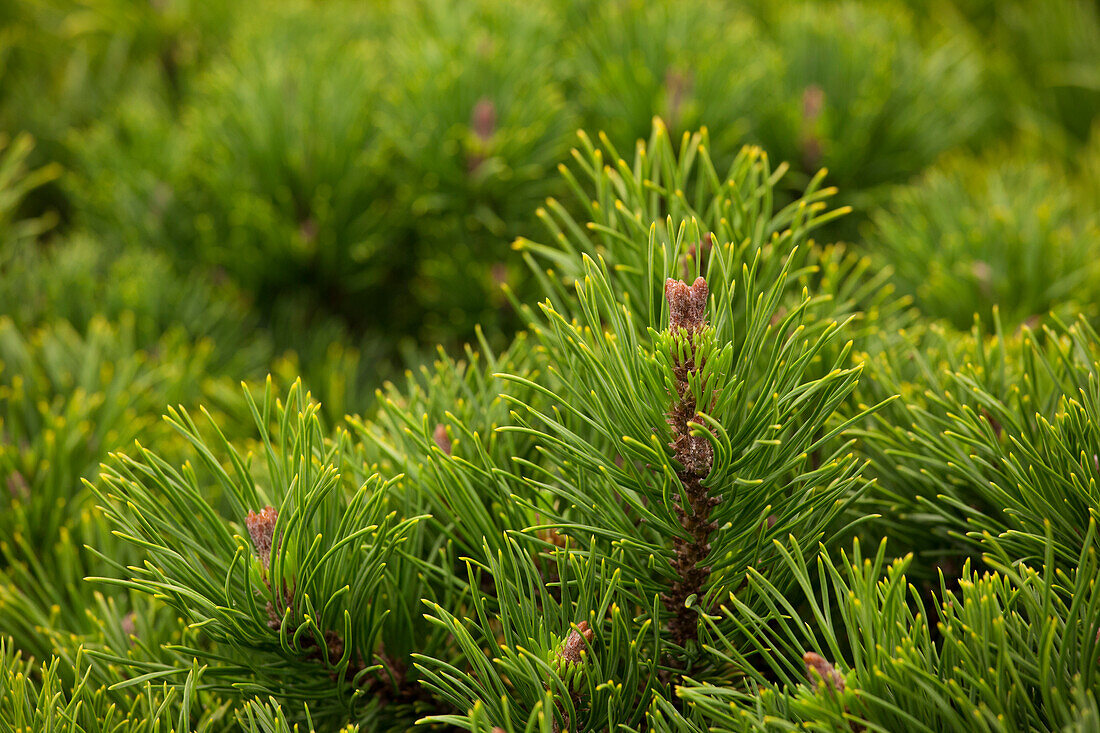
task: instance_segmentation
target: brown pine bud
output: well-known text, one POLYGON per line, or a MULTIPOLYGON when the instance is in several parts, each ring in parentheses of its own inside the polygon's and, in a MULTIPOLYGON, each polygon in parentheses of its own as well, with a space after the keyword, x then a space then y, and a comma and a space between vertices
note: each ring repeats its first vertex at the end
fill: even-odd
POLYGON ((299 235, 306 244, 312 245, 317 239, 319 228, 317 223, 314 218, 307 216, 299 223, 299 235))
POLYGON ((452 443, 443 424, 439 422, 436 426, 433 433, 433 438, 437 446, 448 456, 452 454, 452 443))
POLYGON ((24 500, 30 498, 30 490, 27 482, 23 475, 18 471, 14 471, 8 475, 6 482, 8 491, 13 499, 24 500))
POLYGON ((813 170, 819 166, 823 153, 823 144, 817 131, 819 119, 825 106, 825 93, 818 85, 811 85, 804 90, 802 101, 803 113, 801 142, 803 165, 807 170, 813 170))
POLYGON ((594 639, 594 631, 589 626, 587 621, 581 621, 576 628, 571 629, 561 650, 558 655, 561 660, 567 664, 582 663, 582 652, 586 650, 594 639))
POLYGON ((702 277, 698 277, 690 287, 684 282, 670 278, 666 280, 665 289, 665 295, 670 307, 670 314, 669 325, 671 330, 683 329, 693 331, 701 329, 705 324, 704 316, 708 294, 708 288, 706 282, 702 277))
POLYGON ((985 408, 981 406, 980 411, 982 416, 990 425, 994 432, 996 437, 1000 438, 1002 430, 1001 423, 985 408))
POLYGON ((825 102, 825 91, 819 86, 815 84, 805 87, 802 98, 803 119, 809 122, 816 121, 820 116, 823 110, 825 102))
POLYGON ((845 682, 843 676, 835 669, 833 665, 818 654, 813 652, 806 652, 803 657, 808 679, 812 682, 816 682, 815 675, 829 687, 837 693, 842 693, 845 689, 845 682))
POLYGON ((483 97, 476 102, 471 115, 471 128, 476 136, 484 143, 488 141, 495 131, 497 117, 495 105, 490 99, 483 97))
POLYGON ((130 611, 123 618, 120 623, 121 629, 128 641, 135 634, 136 628, 136 614, 134 611, 130 611))
POLYGON ((674 130, 678 128, 684 103, 689 99, 693 86, 693 76, 690 70, 680 70, 671 68, 666 71, 665 78, 665 86, 667 94, 668 121, 668 127, 674 130))
POLYGON ((271 506, 267 506, 258 514, 250 510, 246 520, 246 524, 254 546, 260 558, 262 565, 266 568, 270 562, 270 555, 273 544, 273 536, 278 514, 276 509, 271 506))

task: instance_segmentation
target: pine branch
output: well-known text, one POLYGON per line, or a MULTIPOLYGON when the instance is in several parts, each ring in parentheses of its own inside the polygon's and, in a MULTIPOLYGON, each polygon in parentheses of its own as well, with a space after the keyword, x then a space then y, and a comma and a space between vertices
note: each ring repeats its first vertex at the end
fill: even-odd
POLYGON ((246 391, 266 465, 259 471, 214 427, 212 439, 204 437, 186 410, 171 411, 170 422, 191 445, 203 472, 187 464, 178 469, 148 449, 139 448, 135 458, 123 456, 102 474, 105 488, 94 488, 119 535, 147 553, 143 566, 127 568, 130 578, 97 580, 163 598, 214 646, 186 651, 210 660, 209 685, 235 694, 241 674, 249 675, 251 690, 312 700, 315 715, 328 720, 340 710, 356 710, 365 720, 377 712, 385 690, 414 699, 391 659, 386 671, 391 678, 372 681, 384 668, 375 655, 389 628, 387 610, 375 605, 394 585, 391 566, 401 566, 397 551, 420 517, 398 517, 388 507, 388 486, 376 474, 357 487, 344 485, 339 471, 345 466, 346 432, 325 438, 318 416, 318 407, 294 385, 283 403, 273 399, 270 380, 262 402, 256 405, 246 391), (246 527, 251 546, 237 533, 246 527), (231 519, 221 517, 221 506, 228 507, 231 519))
POLYGON ((710 520, 711 510, 721 502, 721 496, 711 496, 702 482, 713 468, 714 450, 710 441, 701 435, 692 435, 692 425, 702 422, 689 382, 692 377, 697 377, 703 365, 695 362, 694 334, 706 326, 704 315, 708 291, 706 281, 700 276, 689 289, 685 283, 671 279, 666 281, 665 290, 670 312, 669 332, 684 335, 671 357, 675 383, 668 419, 673 439, 670 445, 681 468, 676 472, 683 490, 673 496, 681 526, 689 538, 674 537, 672 568, 677 578, 662 599, 668 611, 673 617, 667 626, 676 645, 683 647, 697 638, 697 618, 687 599, 702 597, 710 574, 709 567, 701 566, 712 550, 708 539, 718 526, 710 520), (681 502, 681 494, 687 501, 686 508, 681 502))

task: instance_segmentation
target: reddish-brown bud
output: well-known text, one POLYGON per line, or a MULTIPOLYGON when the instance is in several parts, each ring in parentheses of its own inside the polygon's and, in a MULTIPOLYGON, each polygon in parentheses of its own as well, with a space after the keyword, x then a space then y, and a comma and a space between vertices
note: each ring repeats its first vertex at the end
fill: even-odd
POLYGON ((299 223, 299 234, 303 241, 308 244, 312 244, 316 241, 319 229, 317 222, 311 217, 307 217, 299 223))
POLYGON ((433 438, 436 444, 442 451, 448 455, 452 455, 452 442, 447 433, 445 426, 441 423, 436 425, 433 434, 433 438))
POLYGON ((690 96, 693 88, 693 76, 690 70, 682 71, 675 69, 667 69, 665 76, 665 86, 667 94, 668 127, 674 130, 678 128, 684 103, 690 96))
POLYGON ((19 471, 12 471, 8 476, 6 482, 8 490, 12 498, 20 500, 27 500, 30 496, 30 490, 27 481, 19 471))
POLYGON ((1002 430, 1001 423, 985 408, 981 406, 980 411, 982 416, 989 424, 993 430, 997 438, 1000 438, 1002 430))
POLYGON ((808 679, 814 684, 819 679, 838 694, 845 691, 845 682, 843 676, 835 669, 833 665, 818 654, 813 652, 806 652, 803 657, 808 679))
POLYGON ((493 134, 495 130, 497 117, 495 105, 490 99, 483 97, 476 102, 471 115, 471 128, 476 136, 483 142, 487 142, 493 134))
POLYGON ((670 330, 683 329, 693 331, 701 329, 705 324, 705 312, 708 294, 708 288, 706 282, 702 277, 698 277, 690 287, 684 282, 670 278, 666 280, 665 289, 665 295, 670 307, 670 317, 669 322, 670 330))
POLYGON ((803 118, 807 121, 814 121, 819 118, 823 110, 825 102, 825 92, 820 86, 813 84, 804 89, 802 98, 803 118))
POLYGON ((818 131, 818 121, 823 111, 825 103, 825 93, 818 85, 811 85, 805 89, 802 98, 803 113, 801 142, 803 166, 808 170, 817 169, 823 155, 823 144, 818 131))
POLYGON ((581 621, 576 628, 571 629, 559 654, 559 658, 566 663, 580 663, 582 659, 582 652, 586 650, 594 639, 594 630, 591 629, 586 621, 581 621))
POLYGON ((262 565, 266 568, 269 564, 271 551, 273 544, 273 536, 278 514, 276 509, 271 506, 267 506, 258 514, 250 510, 246 520, 246 524, 254 546, 260 558, 262 565))

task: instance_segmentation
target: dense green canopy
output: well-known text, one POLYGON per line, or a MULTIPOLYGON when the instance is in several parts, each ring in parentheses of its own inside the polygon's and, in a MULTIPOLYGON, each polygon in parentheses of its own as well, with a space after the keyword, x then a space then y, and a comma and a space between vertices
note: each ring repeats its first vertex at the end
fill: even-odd
POLYGON ((1092 0, 733 2, 492 0, 392 2, 45 0, 0 5, 0 731, 526 731, 1094 731, 1100 729, 1100 311, 1100 11, 1092 0))

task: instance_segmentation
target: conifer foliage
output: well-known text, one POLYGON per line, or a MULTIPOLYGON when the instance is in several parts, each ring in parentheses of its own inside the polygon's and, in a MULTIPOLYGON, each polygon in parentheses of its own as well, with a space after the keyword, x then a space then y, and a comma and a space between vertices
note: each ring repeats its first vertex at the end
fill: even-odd
MULTIPOLYGON (((722 178, 709 159, 707 133, 684 136, 678 153, 659 121, 648 145, 639 145, 631 166, 607 142, 577 153, 577 162, 617 220, 564 230, 545 214, 557 246, 517 242, 534 267, 547 259, 580 276, 570 282, 540 269, 550 297, 535 309, 518 303, 530 330, 507 354, 475 356, 466 364, 443 361, 410 391, 394 391, 377 416, 352 421, 352 430, 324 428, 315 402, 297 385, 277 399, 270 380, 262 395, 243 394, 255 431, 246 441, 230 441, 209 414, 204 428, 183 408, 170 410, 167 423, 182 439, 178 461, 140 445, 112 458, 98 482, 89 482, 117 536, 136 558, 95 582, 149 596, 172 609, 193 632, 186 643, 168 644, 156 658, 140 659, 104 644, 92 657, 145 683, 183 684, 199 662, 205 691, 254 707, 238 708, 250 726, 269 719, 265 706, 299 700, 313 725, 354 722, 371 727, 435 723, 479 730, 644 728, 688 679, 736 686, 747 673, 727 655, 749 655, 757 638, 727 612, 732 598, 767 617, 768 596, 742 596, 750 568, 767 567, 769 586, 795 598, 813 593, 798 572, 855 519, 851 509, 869 487, 845 431, 874 409, 840 415, 861 375, 841 334, 854 317, 804 287, 837 252, 815 249, 807 233, 836 214, 825 209, 826 189, 774 211, 772 190, 781 176, 760 151, 746 150, 722 178), (800 537, 796 560, 776 540, 800 537), (588 256, 586 228, 602 239, 588 256)), ((568 173, 580 196, 593 197, 568 173)))
MULTIPOLYGON (((48 150, 79 168, 74 176, 39 160, 27 134, 0 138, 0 733, 427 731, 486 733, 723 733, 737 731, 1100 731, 1100 350, 1095 190, 1095 10, 1079 0, 1059 0, 1043 25, 1057 44, 1037 41, 1021 4, 950 4, 966 32, 947 34, 919 0, 753 3, 589 2, 416 2, 402 12, 296 3, 251 21, 170 2, 131 12, 116 0, 87 0, 117 19, 55 24, 39 38, 1 32, 0 63, 17 81, 0 92, 0 119, 37 124, 48 150), (44 99, 86 96, 54 130, 33 98, 32 59, 73 32, 81 39, 67 62, 43 69, 44 99), (1002 127, 1051 140, 1015 145, 1011 156, 977 148, 1002 127), (400 353, 413 367, 368 397, 362 387, 400 353), (1004 43, 1051 63, 1014 71, 1004 43), (1091 160, 1054 159, 1092 134, 1091 160), (440 342, 433 360, 417 351, 423 338, 440 342)), ((11 10, 48 26, 73 0, 11 10)))
MULTIPOLYGON (((540 210, 552 242, 516 241, 547 297, 535 306, 511 296, 528 329, 506 352, 469 349, 463 362, 446 358, 382 395, 378 411, 329 428, 300 382, 278 397, 271 379, 260 392, 245 386, 240 402, 253 430, 226 437, 226 415, 171 408, 165 426, 180 439, 167 452, 137 444, 111 456, 98 479, 84 481, 113 530, 111 543, 88 534, 89 552, 113 571, 86 581, 166 620, 108 633, 76 650, 74 676, 58 671, 59 659, 29 678, 26 663, 6 649, 3 694, 16 726, 83 715, 136 730, 155 707, 165 727, 216 729, 226 721, 249 730, 440 727, 475 731, 748 730, 800 725, 826 729, 955 730, 1028 726, 1054 730, 1096 718, 1098 639, 1096 461, 1092 441, 1098 342, 1088 322, 1011 336, 979 329, 958 344, 931 330, 920 347, 890 344, 866 368, 854 357, 851 336, 879 344, 861 322, 883 303, 877 278, 838 248, 820 248, 808 235, 838 215, 815 177, 802 197, 779 208, 775 191, 785 173, 757 149, 745 148, 722 177, 713 166, 706 130, 673 142, 660 120, 628 163, 605 136, 599 146, 584 135, 565 176, 579 199, 540 210), (925 547, 891 562, 886 539, 867 557, 854 535, 890 529, 896 521, 926 522, 954 548, 959 577, 941 575, 929 602, 905 574, 925 547), (941 373, 912 359, 938 346, 957 368, 941 373), (920 400, 903 381, 924 377, 929 386, 920 400), (53 706, 32 714, 26 701, 37 697, 53 706), (575 203, 592 216, 580 224, 575 203)), ((34 554, 25 543, 23 560, 7 551, 14 578, 34 554)))

